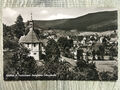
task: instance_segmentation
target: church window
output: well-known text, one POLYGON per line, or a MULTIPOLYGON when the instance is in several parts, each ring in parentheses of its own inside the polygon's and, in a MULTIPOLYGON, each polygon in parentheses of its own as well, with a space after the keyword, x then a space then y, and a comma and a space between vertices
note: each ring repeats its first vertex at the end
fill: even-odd
POLYGON ((33 46, 36 47, 36 44, 34 42, 33 46))
POLYGON ((33 54, 36 55, 36 53, 33 54))

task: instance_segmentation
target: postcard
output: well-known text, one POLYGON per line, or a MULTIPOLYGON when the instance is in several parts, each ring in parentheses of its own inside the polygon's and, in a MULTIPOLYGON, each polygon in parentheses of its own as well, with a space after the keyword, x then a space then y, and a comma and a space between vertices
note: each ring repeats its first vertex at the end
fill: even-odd
POLYGON ((4 80, 8 81, 15 80, 75 80, 98 81, 116 81, 118 78, 118 26, 117 9, 113 8, 51 8, 43 7, 45 8, 35 7, 28 7, 24 8, 3 8, 3 14, 2 18, 3 24, 3 50, 4 76, 3 74, 4 80))

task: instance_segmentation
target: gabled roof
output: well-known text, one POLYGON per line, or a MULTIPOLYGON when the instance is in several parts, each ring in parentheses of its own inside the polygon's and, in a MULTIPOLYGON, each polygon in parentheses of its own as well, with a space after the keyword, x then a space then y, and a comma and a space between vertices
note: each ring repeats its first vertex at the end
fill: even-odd
POLYGON ((30 30, 26 36, 24 35, 25 36, 21 36, 21 38, 19 40, 20 43, 39 43, 40 42, 39 39, 33 29, 30 29, 30 30))

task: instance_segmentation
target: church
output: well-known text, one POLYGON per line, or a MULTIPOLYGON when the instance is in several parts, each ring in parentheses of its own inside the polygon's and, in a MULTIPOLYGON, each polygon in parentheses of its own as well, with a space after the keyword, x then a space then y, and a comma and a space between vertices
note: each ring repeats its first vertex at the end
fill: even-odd
POLYGON ((19 42, 20 43, 24 45, 24 46, 30 50, 30 52, 29 56, 35 57, 33 58, 36 60, 40 60, 41 50, 43 48, 40 40, 36 34, 34 30, 34 20, 33 22, 32 17, 31 15, 31 20, 29 22, 29 28, 30 26, 29 31, 27 34, 28 35, 24 35, 20 37, 19 42))

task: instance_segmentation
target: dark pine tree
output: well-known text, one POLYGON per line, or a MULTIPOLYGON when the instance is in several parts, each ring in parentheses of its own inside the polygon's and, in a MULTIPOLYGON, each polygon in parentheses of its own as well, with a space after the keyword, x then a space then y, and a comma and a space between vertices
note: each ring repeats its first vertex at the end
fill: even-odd
POLYGON ((20 15, 19 15, 16 20, 15 22, 15 26, 14 30, 15 28, 14 32, 17 38, 19 39, 25 32, 25 28, 22 16, 20 15))

